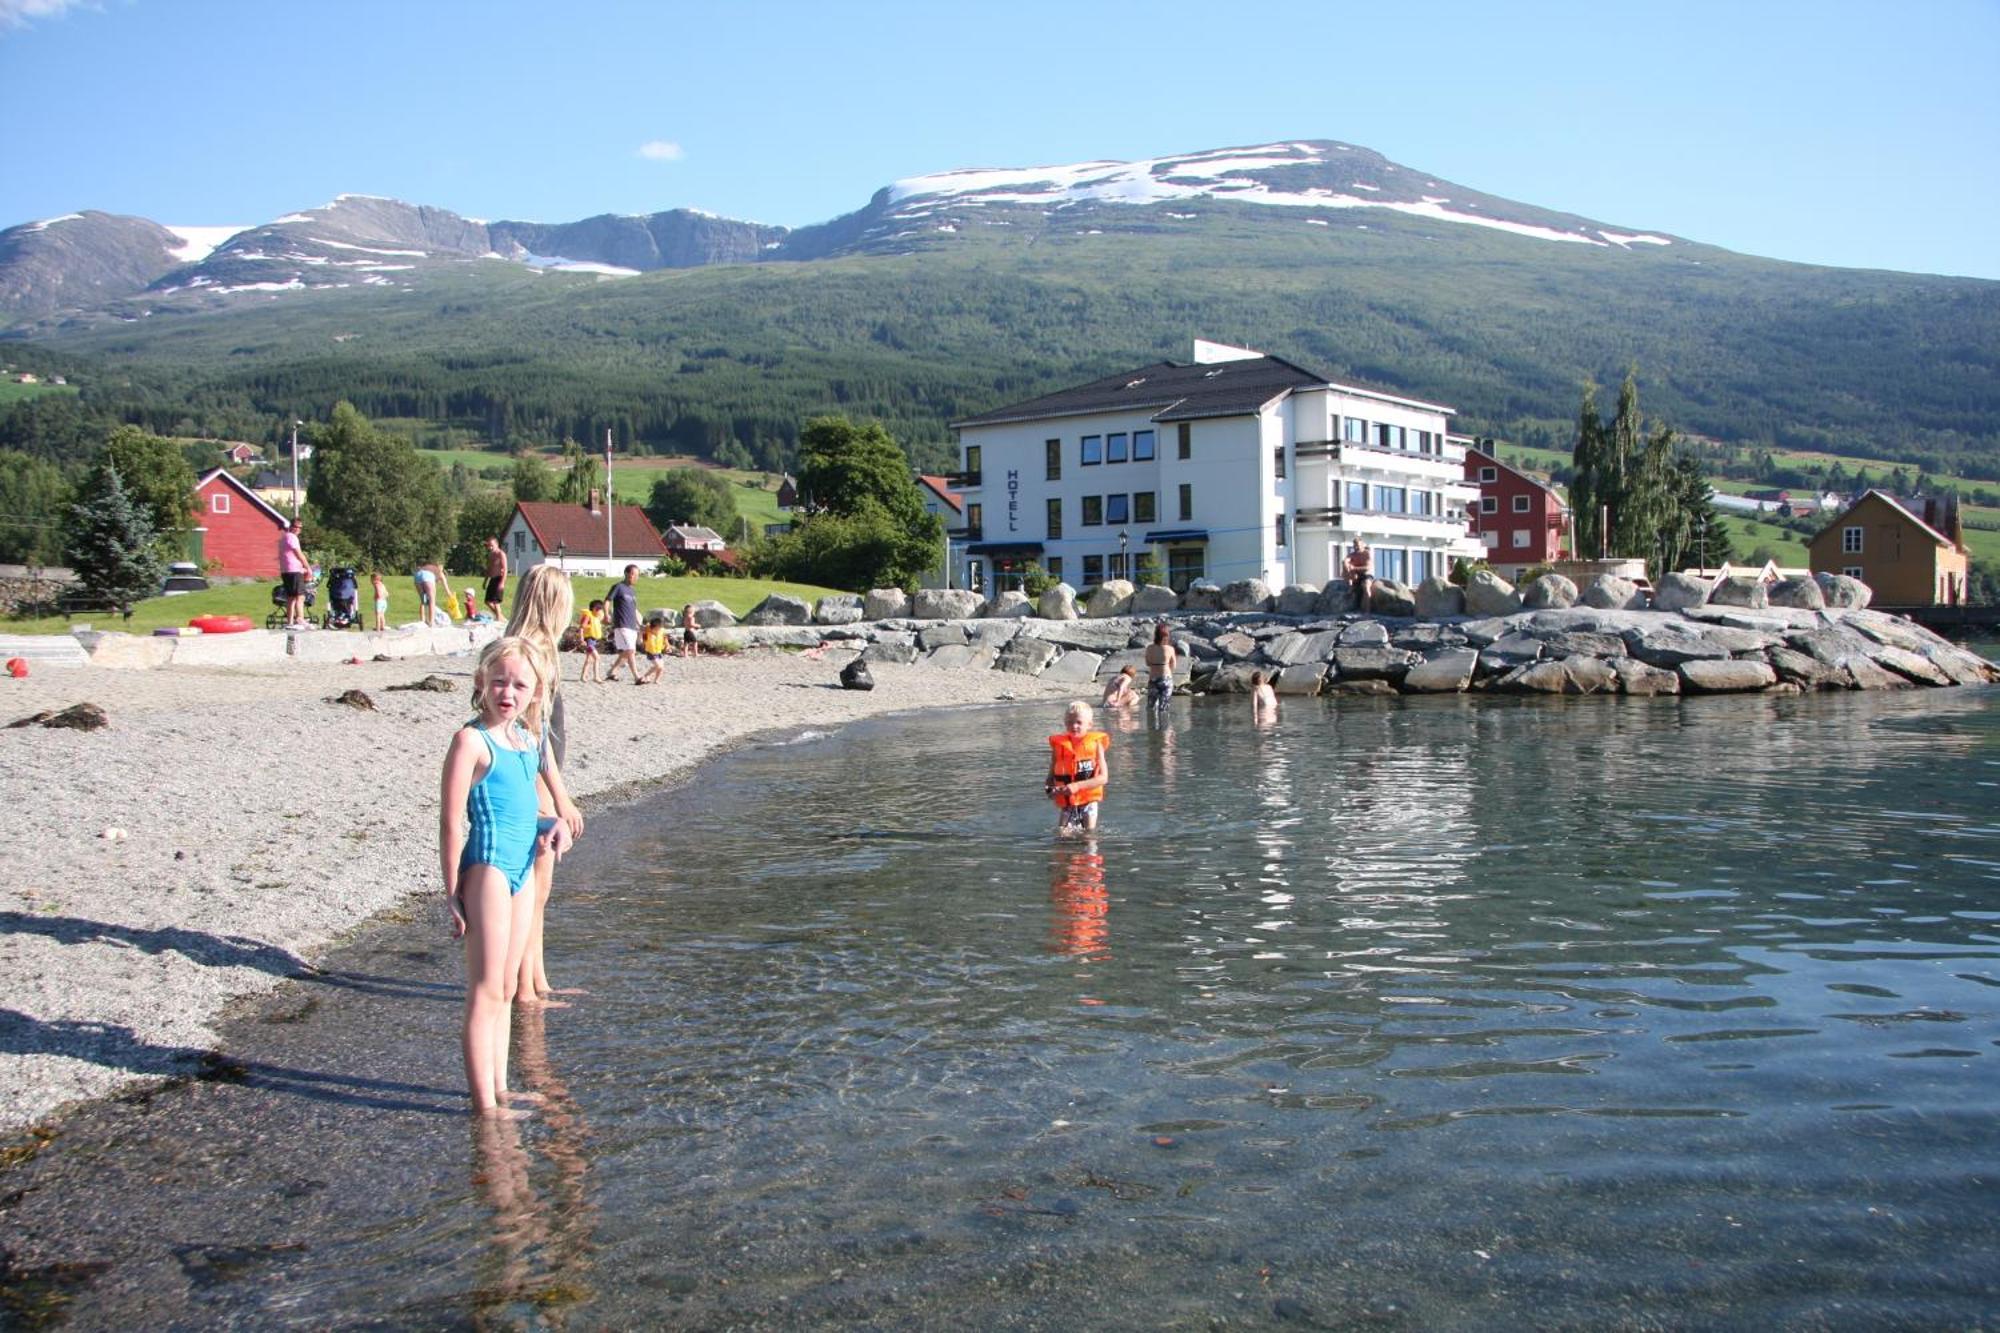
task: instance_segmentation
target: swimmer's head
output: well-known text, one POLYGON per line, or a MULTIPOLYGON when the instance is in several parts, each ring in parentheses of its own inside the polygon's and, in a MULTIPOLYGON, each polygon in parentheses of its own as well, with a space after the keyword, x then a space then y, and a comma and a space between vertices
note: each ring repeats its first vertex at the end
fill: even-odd
POLYGON ((1094 718, 1093 708, 1086 702, 1079 700, 1070 703, 1065 712, 1066 728, 1073 733, 1079 733, 1089 728, 1094 718))

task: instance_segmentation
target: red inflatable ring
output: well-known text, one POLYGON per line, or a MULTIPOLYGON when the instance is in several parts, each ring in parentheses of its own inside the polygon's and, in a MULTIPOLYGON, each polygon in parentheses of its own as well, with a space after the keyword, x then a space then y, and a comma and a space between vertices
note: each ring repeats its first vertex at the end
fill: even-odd
POLYGON ((253 629, 253 622, 249 617, 238 615, 205 615, 192 618, 189 622, 190 627, 198 629, 207 634, 222 634, 244 632, 253 629))

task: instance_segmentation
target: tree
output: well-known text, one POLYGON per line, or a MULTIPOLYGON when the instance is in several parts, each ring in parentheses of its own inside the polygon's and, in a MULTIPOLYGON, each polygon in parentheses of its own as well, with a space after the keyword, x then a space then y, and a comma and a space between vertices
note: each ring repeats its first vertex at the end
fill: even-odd
POLYGON ((454 509, 436 465, 421 457, 409 441, 379 433, 350 403, 337 403, 329 422, 312 430, 315 463, 307 496, 319 518, 351 540, 363 563, 373 569, 404 569, 445 554, 455 538, 454 509))
MULTIPOLYGON (((592 493, 601 489, 599 466, 595 455, 585 451, 573 440, 564 440, 563 452, 568 468, 559 481, 554 498, 560 503, 583 504, 588 501, 592 493)), ((612 503, 611 497, 604 496, 605 503, 612 503)))
POLYGON ((663 531, 670 524, 704 525, 731 541, 738 537, 738 514, 733 486, 723 476, 698 468, 684 467, 670 470, 655 480, 645 511, 656 527, 663 531))
POLYGON ((176 559, 192 525, 196 476, 179 444, 147 433, 134 426, 122 425, 109 432, 101 458, 118 473, 127 497, 145 510, 163 556, 176 559))
POLYGON ((1602 506, 1606 503, 1604 474, 1605 460, 1604 428, 1596 404, 1597 385, 1587 380, 1583 388, 1572 458, 1573 472, 1570 484, 1575 553, 1580 558, 1595 558, 1605 546, 1606 538, 1602 523, 1602 506))
POLYGON ((515 500, 529 502, 550 500, 557 490, 557 480, 553 471, 537 454, 523 454, 514 460, 510 476, 510 489, 515 500))
POLYGON ((773 543, 772 564, 789 578, 857 590, 885 586, 913 586, 943 555, 943 519, 925 510, 904 451, 880 424, 858 425, 844 417, 830 416, 811 419, 801 433, 799 478, 803 512, 790 533, 773 543))
POLYGON ((499 538, 514 511, 514 501, 499 492, 471 495, 459 503, 455 521, 456 539, 446 557, 445 565, 448 572, 454 574, 484 574, 486 567, 486 542, 488 538, 499 538))
POLYGON ((84 592, 123 608, 158 592, 165 566, 157 551, 157 537, 145 508, 128 496, 118 470, 102 461, 92 471, 68 512, 65 529, 67 558, 84 592))
POLYGON ((72 495, 68 480, 59 466, 28 454, 0 450, 0 561, 33 565, 60 564, 63 558, 63 526, 72 495))

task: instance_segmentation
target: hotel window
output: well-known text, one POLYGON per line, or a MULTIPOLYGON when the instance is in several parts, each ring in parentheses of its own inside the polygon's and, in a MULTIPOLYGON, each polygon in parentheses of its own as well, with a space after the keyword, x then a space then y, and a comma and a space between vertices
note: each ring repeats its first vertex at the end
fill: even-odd
POLYGON ((1205 549, 1199 546, 1184 547, 1170 547, 1167 554, 1167 573, 1168 585, 1178 593, 1185 593, 1192 582, 1205 576, 1205 549))
POLYGON ((1191 423, 1183 422, 1177 424, 1177 457, 1181 460, 1187 460, 1191 458, 1191 423))
POLYGON ((1430 454, 1436 451, 1435 446, 1436 437, 1432 432, 1426 431, 1417 432, 1419 448, 1419 453, 1430 454))
POLYGON ((1842 554, 1863 553, 1863 528, 1859 526, 1845 527, 1842 534, 1842 554))
POLYGON ((224 515, 230 514, 230 496, 226 493, 213 493, 210 497, 210 513, 224 515))
POLYGON ((1050 439, 1045 442, 1045 479, 1050 480, 1059 480, 1061 475, 1061 439, 1050 439))
POLYGON ((1479 474, 1479 479, 1482 484, 1497 482, 1497 467, 1481 466, 1479 474))
POLYGON ((1436 511, 1432 492, 1421 490, 1410 491, 1410 513, 1428 516, 1436 511))
POLYGON ((1275 543, 1278 548, 1284 548, 1287 544, 1287 523, 1285 515, 1281 514, 1275 517, 1275 543))
POLYGON ((1342 420, 1342 437, 1343 441, 1366 444, 1369 438, 1369 424, 1363 420, 1349 417, 1342 420))
POLYGON ((1360 511, 1368 510, 1368 489, 1366 483, 1348 482, 1345 487, 1345 508, 1360 511))
POLYGON ((1082 465, 1097 465, 1102 462, 1101 437, 1094 435, 1082 436, 1080 442, 1080 461, 1082 465))
POLYGON ((1190 483, 1181 483, 1178 488, 1178 521, 1187 522, 1193 520, 1192 488, 1190 483))
POLYGON ((966 485, 976 485, 982 469, 982 446, 968 445, 965 451, 965 461, 966 485))
POLYGON ((1046 502, 1046 535, 1048 540, 1061 539, 1063 532, 1062 502, 1060 497, 1051 497, 1046 502))
POLYGON ((1532 536, 1531 529, 1514 529, 1512 533, 1512 546, 1517 549, 1524 549, 1530 547, 1532 536))
POLYGON ((1139 492, 1132 495, 1132 521, 1136 523, 1147 524, 1156 522, 1156 497, 1154 492, 1139 492))
POLYGON ((1132 458, 1134 462, 1152 461, 1156 458, 1155 441, 1155 432, 1148 430, 1140 430, 1132 433, 1132 458))
POLYGON ((1105 462, 1110 463, 1122 463, 1127 461, 1127 434, 1122 432, 1107 434, 1106 439, 1105 462))
POLYGON ((1407 495, 1406 487, 1376 487, 1376 508, 1382 512, 1389 514, 1399 514, 1405 512, 1407 495))
POLYGON ((1401 583, 1406 582, 1406 550, 1378 548, 1375 553, 1374 568, 1379 578, 1401 583))
POLYGON ((1104 582, 1104 561, 1102 555, 1086 555, 1082 557, 1083 577, 1082 588, 1094 587, 1104 582))
POLYGON ((1046 571, 1051 578, 1061 582, 1063 574, 1063 558, 1059 556, 1049 557, 1046 563, 1046 571))
POLYGON ((1484 514, 1493 514, 1498 512, 1498 504, 1497 497, 1488 496, 1480 498, 1480 512, 1484 514))
POLYGON ((1405 427, 1378 423, 1376 427, 1376 443, 1380 448, 1400 450, 1405 447, 1405 427))
POLYGON ((1410 557, 1410 579, 1413 584, 1420 584, 1431 577, 1433 566, 1433 553, 1428 550, 1412 550, 1410 557))
POLYGON ((1519 514, 1530 513, 1530 497, 1525 495, 1512 496, 1512 512, 1519 514))
POLYGON ((1105 522, 1112 524, 1122 524, 1130 522, 1129 497, 1125 494, 1113 494, 1105 497, 1105 522))
POLYGON ((966 524, 968 536, 975 538, 981 537, 983 530, 983 506, 978 503, 969 503, 966 507, 966 524))
POLYGON ((1103 522, 1103 496, 1083 496, 1081 502, 1081 526, 1101 526, 1103 522))
POLYGON ((1273 450, 1274 462, 1274 474, 1276 479, 1282 480, 1286 478, 1285 450, 1282 446, 1273 450))

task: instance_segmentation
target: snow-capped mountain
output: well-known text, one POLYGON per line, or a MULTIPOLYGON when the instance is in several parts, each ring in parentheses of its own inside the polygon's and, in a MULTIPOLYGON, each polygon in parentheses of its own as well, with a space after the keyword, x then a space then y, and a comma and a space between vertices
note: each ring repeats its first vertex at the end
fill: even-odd
POLYGON ((962 169, 905 178, 877 191, 865 207, 822 224, 794 229, 728 219, 689 209, 552 224, 470 219, 444 209, 363 195, 342 195, 331 203, 248 228, 169 228, 143 220, 90 212, 0 231, 0 321, 29 319, 133 297, 201 307, 242 293, 408 286, 437 266, 500 260, 538 269, 620 276, 660 269, 904 252, 952 243, 959 235, 990 227, 1088 232, 1190 225, 1219 212, 1312 228, 1426 227, 1483 229, 1537 242, 1656 252, 1685 243, 1657 234, 1604 224, 1492 196, 1404 167, 1356 145, 1319 140, 1219 149, 1131 162, 1099 161, 1043 167, 962 169))

